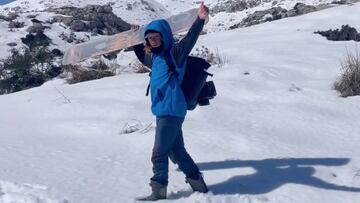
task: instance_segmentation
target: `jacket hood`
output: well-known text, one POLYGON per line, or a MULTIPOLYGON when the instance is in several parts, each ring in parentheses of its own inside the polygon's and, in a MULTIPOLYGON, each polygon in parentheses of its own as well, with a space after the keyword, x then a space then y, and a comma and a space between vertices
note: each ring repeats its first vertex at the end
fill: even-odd
POLYGON ((164 49, 165 51, 171 49, 171 48, 174 43, 174 41, 171 28, 167 21, 163 19, 161 19, 153 21, 146 26, 145 31, 144 38, 149 31, 154 31, 159 32, 162 36, 162 40, 164 47, 164 49))

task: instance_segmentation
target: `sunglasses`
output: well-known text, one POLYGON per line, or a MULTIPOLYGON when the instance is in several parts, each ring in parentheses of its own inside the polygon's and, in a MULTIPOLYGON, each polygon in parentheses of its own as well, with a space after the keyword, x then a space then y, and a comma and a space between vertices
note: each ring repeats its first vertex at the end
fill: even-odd
POLYGON ((152 41, 156 40, 160 40, 161 39, 161 35, 159 34, 148 34, 145 38, 152 41))

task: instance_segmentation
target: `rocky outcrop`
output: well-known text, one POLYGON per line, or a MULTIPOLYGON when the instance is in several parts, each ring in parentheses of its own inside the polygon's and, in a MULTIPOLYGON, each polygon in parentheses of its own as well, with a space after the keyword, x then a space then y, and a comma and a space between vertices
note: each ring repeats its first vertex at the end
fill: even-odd
POLYGON ((251 14, 247 17, 243 19, 239 26, 249 26, 265 22, 280 19, 286 17, 287 17, 287 10, 280 7, 275 7, 266 10, 260 11, 256 11, 252 14, 251 14))
POLYGON ((36 22, 33 22, 33 25, 28 27, 26 30, 27 32, 31 33, 35 33, 42 32, 46 29, 47 29, 51 28, 48 26, 43 26, 42 23, 38 22, 34 21, 36 22))
POLYGON ((6 16, 2 15, 0 15, 0 19, 7 21, 12 21, 16 19, 19 15, 16 13, 10 13, 6 16))
POLYGON ((248 15, 248 17, 244 18, 241 22, 230 27, 230 29, 234 29, 240 27, 245 27, 254 25, 270 21, 281 19, 283 18, 296 16, 301 15, 323 9, 323 7, 319 8, 301 3, 297 3, 291 10, 287 10, 283 8, 279 7, 275 7, 265 10, 260 11, 256 11, 252 14, 248 15))
POLYGON ((90 5, 83 8, 69 7, 65 7, 52 9, 48 10, 62 15, 54 17, 54 22, 60 22, 69 27, 73 31, 79 32, 82 31, 91 32, 95 34, 110 35, 118 33, 130 29, 131 25, 127 23, 113 13, 110 5, 90 5))
POLYGON ((76 44, 85 42, 89 40, 90 38, 90 36, 89 35, 85 35, 85 36, 81 38, 76 36, 76 34, 75 33, 71 31, 70 33, 64 33, 64 32, 57 36, 61 39, 69 43, 73 43, 76 44))
POLYGON ((301 15, 312 12, 319 10, 314 6, 306 5, 302 3, 298 3, 294 6, 295 7, 287 12, 287 16, 290 17, 294 16, 301 15))
POLYGON ((22 42, 27 45, 30 49, 31 50, 35 48, 36 47, 46 47, 51 44, 51 39, 45 35, 42 31, 40 31, 35 34, 29 34, 22 38, 21 39, 22 42))
POLYGON ((339 31, 339 29, 333 30, 332 29, 325 31, 319 31, 315 32, 315 34, 319 34, 325 37, 329 40, 334 41, 350 41, 348 40, 360 41, 360 33, 358 33, 356 29, 347 25, 343 25, 339 31))
POLYGON ((227 0, 225 1, 221 1, 213 7, 210 11, 211 14, 215 14, 221 12, 225 12, 229 13, 236 12, 255 7, 259 5, 263 2, 268 2, 272 0, 263 1, 259 0, 248 1, 244 0, 227 0))
POLYGON ((59 51, 61 50, 55 48, 55 49, 52 50, 51 53, 54 57, 60 57, 64 55, 62 52, 63 51, 59 51))
POLYGON ((9 30, 10 29, 21 28, 25 26, 25 23, 24 22, 14 21, 10 21, 8 25, 9 30))
POLYGON ((351 3, 351 1, 349 0, 335 0, 331 3, 333 4, 337 4, 342 5, 351 3))

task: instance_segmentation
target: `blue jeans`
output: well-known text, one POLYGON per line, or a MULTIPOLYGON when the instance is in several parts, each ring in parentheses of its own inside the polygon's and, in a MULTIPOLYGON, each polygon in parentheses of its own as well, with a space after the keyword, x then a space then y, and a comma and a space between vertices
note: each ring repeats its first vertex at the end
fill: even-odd
POLYGON ((184 146, 183 136, 182 131, 182 125, 184 118, 177 117, 171 116, 156 117, 156 126, 155 141, 151 160, 153 164, 153 171, 154 175, 151 180, 158 182, 164 185, 168 185, 168 173, 169 157, 174 163, 178 165, 181 171, 189 178, 198 176, 200 172, 197 166, 193 160, 187 152, 184 146))

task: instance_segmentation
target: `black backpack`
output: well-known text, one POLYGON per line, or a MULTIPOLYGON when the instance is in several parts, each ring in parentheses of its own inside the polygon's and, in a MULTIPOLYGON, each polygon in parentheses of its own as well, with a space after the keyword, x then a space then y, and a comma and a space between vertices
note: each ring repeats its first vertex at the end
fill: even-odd
MULTIPOLYGON (((186 63, 186 68, 183 80, 181 86, 183 92, 187 103, 187 110, 191 110, 195 109, 197 105, 202 106, 208 105, 210 104, 209 100, 214 98, 217 94, 215 86, 213 81, 207 81, 207 76, 213 76, 213 74, 208 73, 207 70, 211 65, 204 59, 199 57, 189 56, 186 63)), ((169 68, 169 74, 177 75, 176 69, 174 63, 171 59, 171 55, 165 58, 167 64, 169 68)), ((148 96, 150 85, 150 83, 147 88, 146 96, 148 96)), ((151 78, 151 71, 149 75, 151 78)))
POLYGON ((210 104, 209 100, 214 98, 216 95, 216 89, 213 81, 207 81, 207 76, 214 76, 206 71, 211 65, 202 58, 197 57, 189 56, 187 60, 186 68, 184 78, 181 86, 187 102, 187 110, 191 110, 195 109, 197 105, 202 106, 208 105, 210 104))

